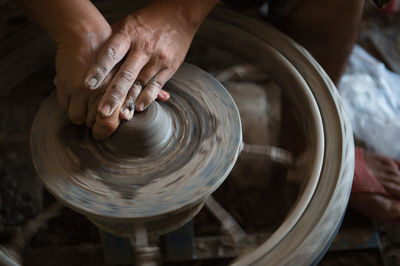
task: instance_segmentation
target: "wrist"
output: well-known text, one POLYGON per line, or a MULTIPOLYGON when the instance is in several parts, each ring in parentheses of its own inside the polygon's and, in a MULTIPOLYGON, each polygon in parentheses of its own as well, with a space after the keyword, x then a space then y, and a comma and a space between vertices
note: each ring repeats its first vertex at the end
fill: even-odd
POLYGON ((162 10, 161 14, 167 13, 171 14, 176 22, 181 26, 185 26, 188 30, 193 31, 197 31, 197 30, 205 18, 212 9, 219 1, 219 0, 163 0, 157 0, 150 5, 159 6, 162 10))
POLYGON ((21 5, 31 17, 35 20, 48 32, 51 37, 57 44, 67 39, 81 39, 91 33, 99 33, 110 28, 107 22, 94 5, 88 0, 37 0, 33 1, 29 0, 19 0, 21 5))
POLYGON ((49 28, 48 32, 57 45, 63 42, 68 41, 83 41, 88 38, 101 38, 99 39, 107 38, 111 35, 112 31, 111 27, 98 10, 90 3, 91 7, 84 10, 83 9, 80 15, 74 15, 66 19, 59 19, 59 23, 55 23, 53 27, 49 28))
POLYGON ((97 43, 99 42, 103 42, 109 38, 112 33, 112 29, 108 23, 98 23, 95 21, 89 21, 88 20, 86 24, 85 21, 81 21, 81 23, 77 23, 73 25, 69 25, 66 27, 62 27, 50 33, 49 33, 54 41, 58 47, 62 45, 71 43, 79 46, 79 44, 87 45, 88 42, 93 42, 97 43))

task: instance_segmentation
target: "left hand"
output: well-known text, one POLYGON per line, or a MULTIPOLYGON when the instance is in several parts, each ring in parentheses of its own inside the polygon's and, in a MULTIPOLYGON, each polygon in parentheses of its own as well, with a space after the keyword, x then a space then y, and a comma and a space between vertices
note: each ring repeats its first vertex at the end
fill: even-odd
POLYGON ((72 122, 76 124, 85 124, 89 127, 93 126, 95 122, 97 108, 97 104, 105 88, 103 88, 110 80, 111 74, 104 80, 104 85, 95 91, 88 90, 82 83, 85 73, 88 69, 88 62, 93 62, 100 50, 112 33, 111 28, 104 19, 103 23, 98 23, 92 26, 92 32, 78 32, 74 34, 66 35, 59 35, 56 41, 57 45, 56 60, 55 59, 56 75, 54 82, 56 88, 58 101, 60 105, 67 114, 72 122))

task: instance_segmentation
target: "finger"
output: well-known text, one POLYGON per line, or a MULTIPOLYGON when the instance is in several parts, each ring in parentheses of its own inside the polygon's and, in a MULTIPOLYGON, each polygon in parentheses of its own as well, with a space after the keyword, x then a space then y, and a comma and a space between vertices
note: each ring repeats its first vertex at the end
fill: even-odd
POLYGON ((86 122, 87 108, 88 103, 87 96, 88 95, 82 94, 79 95, 74 97, 71 97, 70 102, 68 109, 68 114, 70 119, 72 123, 80 125, 85 123, 86 122))
POLYGON ((391 182, 396 184, 398 184, 396 185, 400 187, 400 177, 396 175, 392 175, 388 174, 384 176, 381 176, 380 179, 384 180, 382 181, 384 182, 380 181, 382 183, 387 182, 391 182))
POLYGON ((88 104, 88 108, 86 120, 86 125, 88 128, 92 128, 94 126, 96 119, 96 114, 97 112, 95 108, 91 108, 92 103, 89 102, 88 104))
MULTIPOLYGON (((102 85, 99 89, 90 91, 89 92, 88 110, 86 122, 87 127, 92 128, 94 125, 96 120, 97 110, 101 97, 104 95, 106 87, 102 85)), ((111 83, 110 82, 112 77, 118 69, 118 64, 116 68, 115 66, 113 69, 103 82, 103 85, 111 83)))
POLYGON ((385 165, 382 170, 387 174, 394 175, 399 175, 400 177, 400 172, 397 168, 394 162, 393 163, 392 165, 385 165))
POLYGON ((90 97, 89 98, 88 104, 88 108, 86 120, 86 125, 88 128, 92 128, 94 126, 96 119, 98 102, 99 102, 102 95, 102 94, 99 93, 98 95, 93 95, 90 97))
POLYGON ((58 78, 56 76, 53 81, 53 83, 56 88, 56 93, 58 102, 62 109, 66 112, 68 111, 68 109, 70 98, 69 96, 64 94, 62 88, 61 90, 61 85, 58 78))
POLYGON ((393 159, 389 160, 391 161, 390 164, 391 162, 391 167, 394 173, 395 174, 400 176, 400 171, 399 164, 400 166, 399 162, 393 159))
POLYGON ((99 113, 97 113, 95 123, 92 128, 93 137, 97 139, 104 139, 108 137, 117 129, 120 122, 119 117, 119 112, 114 112, 111 116, 105 117, 99 113))
POLYGON ((384 185, 385 189, 393 196, 398 199, 400 199, 400 187, 398 183, 396 183, 388 181, 384 183, 384 185))
POLYGON ((98 111, 104 116, 109 116, 116 110, 117 106, 121 106, 124 102, 126 98, 127 94, 129 90, 132 86, 140 70, 145 64, 148 58, 141 56, 130 56, 123 64, 107 88, 105 94, 101 99, 99 103, 98 111))
POLYGON ((140 95, 137 102, 136 110, 139 111, 143 111, 150 104, 156 99, 161 89, 168 80, 170 79, 174 72, 170 69, 164 69, 154 76, 146 85, 146 86, 140 95))
POLYGON ((399 207, 400 202, 396 200, 393 200, 384 196, 378 194, 364 193, 357 193, 351 195, 350 204, 356 209, 365 215, 369 217, 375 217, 381 220, 392 220, 400 216, 400 211, 399 207))
POLYGON ((154 61, 149 61, 140 71, 140 72, 138 75, 136 80, 140 82, 144 88, 152 79, 153 79, 158 72, 160 72, 161 68, 158 64, 153 62, 154 61))
POLYGON ((376 157, 378 162, 382 165, 390 165, 392 164, 392 160, 389 158, 383 156, 377 155, 376 157))
POLYGON ((142 90, 142 86, 140 82, 136 81, 132 86, 130 90, 129 91, 123 106, 121 110, 120 118, 124 120, 129 120, 133 117, 136 105, 136 102, 140 93, 142 90))
POLYGON ((57 89, 56 91, 57 97, 58 102, 62 109, 66 112, 68 112, 70 101, 70 97, 68 96, 62 95, 64 94, 60 91, 62 90, 57 89))
POLYGON ((102 83, 106 77, 112 69, 126 54, 130 47, 130 43, 129 39, 122 33, 113 35, 109 41, 105 45, 97 57, 95 62, 90 66, 85 78, 85 86, 91 89, 97 89, 102 83))
POLYGON ((168 101, 170 97, 170 94, 166 91, 162 89, 161 89, 159 93, 158 94, 157 99, 161 101, 168 101))

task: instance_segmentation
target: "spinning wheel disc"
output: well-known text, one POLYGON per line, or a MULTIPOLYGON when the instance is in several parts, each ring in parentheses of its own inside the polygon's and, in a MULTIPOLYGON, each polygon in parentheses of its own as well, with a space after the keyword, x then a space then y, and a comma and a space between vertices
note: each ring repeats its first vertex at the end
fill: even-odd
POLYGON ((35 168, 49 191, 61 201, 77 211, 96 219, 110 219, 117 222, 143 222, 182 212, 191 208, 198 210, 197 206, 222 183, 234 165, 241 147, 242 139, 240 118, 237 108, 228 92, 210 75, 191 65, 184 64, 166 86, 172 95, 168 102, 160 104, 154 102, 144 113, 135 115, 132 121, 124 123, 109 140, 99 141, 92 138, 90 130, 83 126, 72 125, 65 114, 58 105, 54 93, 44 102, 35 118, 31 132, 31 149, 35 168), (144 121, 151 121, 154 117, 167 124, 166 129, 156 128, 152 132, 161 137, 161 144, 141 155, 139 150, 144 141, 135 142, 135 131, 122 133, 124 129, 144 121), (121 146, 121 152, 116 148, 121 146))

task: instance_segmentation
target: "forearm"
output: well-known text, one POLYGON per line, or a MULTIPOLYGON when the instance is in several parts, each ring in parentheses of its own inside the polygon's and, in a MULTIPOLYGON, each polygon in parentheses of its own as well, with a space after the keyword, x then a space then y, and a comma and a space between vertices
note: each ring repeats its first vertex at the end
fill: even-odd
POLYGON ((85 36, 89 33, 104 29, 104 26, 108 25, 107 22, 92 3, 88 0, 34 0, 18 0, 22 8, 49 33, 53 40, 57 43, 66 38, 81 38, 85 36))
POLYGON ((198 28, 202 22, 208 14, 214 7, 219 1, 220 0, 171 0, 177 2, 178 2, 181 7, 181 11, 186 15, 186 20, 190 22, 194 27, 198 28))
POLYGON ((160 6, 160 10, 159 14, 164 14, 167 9, 172 10, 178 16, 177 21, 184 23, 192 29, 197 30, 200 25, 203 21, 207 15, 214 7, 220 0, 156 0, 151 5, 156 9, 160 6))

